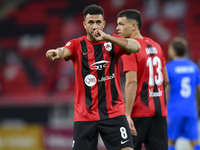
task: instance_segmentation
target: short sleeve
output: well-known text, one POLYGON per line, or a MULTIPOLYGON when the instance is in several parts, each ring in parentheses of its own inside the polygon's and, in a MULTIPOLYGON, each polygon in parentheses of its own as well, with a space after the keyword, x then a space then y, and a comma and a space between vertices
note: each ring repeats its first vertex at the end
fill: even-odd
POLYGON ((159 46, 161 53, 161 57, 162 61, 161 59, 162 63, 162 67, 166 67, 166 59, 163 52, 162 48, 159 46))
POLYGON ((131 55, 124 55, 122 56, 123 68, 123 72, 132 71, 136 71, 137 73, 137 64, 136 53, 132 53, 131 55))
POLYGON ((67 48, 70 50, 71 54, 72 55, 68 58, 64 60, 67 60, 72 59, 73 60, 74 59, 76 54, 76 50, 75 45, 76 47, 76 42, 74 38, 73 40, 71 40, 65 44, 67 45, 63 46, 67 48))

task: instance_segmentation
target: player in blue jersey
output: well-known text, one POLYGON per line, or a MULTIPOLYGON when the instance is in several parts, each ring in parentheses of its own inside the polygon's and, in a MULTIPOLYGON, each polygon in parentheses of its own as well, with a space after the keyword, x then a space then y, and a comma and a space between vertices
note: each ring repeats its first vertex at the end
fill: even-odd
POLYGON ((170 88, 166 92, 170 94, 168 96, 167 94, 168 104, 168 142, 169 146, 168 150, 175 150, 175 143, 177 139, 181 136, 186 138, 190 140, 191 145, 193 146, 194 150, 200 150, 200 146, 198 142, 198 126, 197 128, 198 120, 198 115, 196 101, 196 90, 200 91, 200 84, 199 69, 197 65, 193 62, 185 58, 184 58, 187 48, 187 43, 184 39, 180 38, 174 38, 169 45, 169 49, 168 51, 169 57, 171 61, 167 63, 166 67, 168 72, 170 88))

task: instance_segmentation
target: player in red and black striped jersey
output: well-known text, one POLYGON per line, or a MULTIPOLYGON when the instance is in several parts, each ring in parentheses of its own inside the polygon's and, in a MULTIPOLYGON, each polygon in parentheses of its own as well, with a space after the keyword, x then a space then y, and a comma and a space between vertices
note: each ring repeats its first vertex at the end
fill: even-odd
POLYGON ((166 65, 165 58, 162 50, 160 46, 150 38, 144 37, 140 34, 140 29, 142 25, 142 18, 140 14, 137 10, 124 10, 118 14, 117 27, 118 32, 122 37, 129 38, 133 38, 139 42, 141 46, 140 52, 129 55, 122 56, 123 65, 123 69, 126 75, 125 93, 126 99, 126 112, 127 118, 133 135, 134 150, 141 150, 142 144, 144 143, 147 150, 168 150, 167 129, 167 125, 166 121, 167 111, 165 96, 165 87, 168 83, 168 77, 165 65, 166 65))
POLYGON ((75 71, 75 91, 74 114, 74 133, 73 150, 96 150, 97 148, 98 134, 100 133, 101 136, 107 149, 120 150, 118 149, 131 150, 133 146, 132 143, 132 139, 130 129, 125 114, 125 107, 123 98, 121 92, 118 65, 119 59, 123 54, 127 54, 139 52, 140 48, 140 43, 133 39, 126 39, 116 35, 109 35, 103 32, 103 29, 105 25, 103 9, 101 7, 94 5, 90 5, 84 9, 83 13, 84 15, 84 20, 83 24, 86 30, 87 35, 70 41, 63 47, 47 51, 46 56, 51 60, 61 59, 72 60, 75 71))

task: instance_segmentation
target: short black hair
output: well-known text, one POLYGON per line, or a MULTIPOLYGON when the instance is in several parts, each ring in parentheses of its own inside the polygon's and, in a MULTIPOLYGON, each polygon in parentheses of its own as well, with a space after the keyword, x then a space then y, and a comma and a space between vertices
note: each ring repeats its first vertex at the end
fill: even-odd
POLYGON ((182 38, 178 37, 174 38, 170 43, 170 45, 175 51, 177 56, 183 57, 186 53, 188 48, 188 45, 186 40, 182 38))
POLYGON ((102 7, 100 6, 98 6, 94 4, 92 5, 90 5, 84 8, 86 9, 83 10, 84 20, 88 14, 93 15, 97 15, 101 14, 103 17, 104 19, 104 11, 102 7))
POLYGON ((138 29, 140 30, 142 26, 142 18, 140 12, 134 9, 128 9, 123 11, 122 11, 118 13, 118 18, 121 17, 126 17, 129 21, 129 19, 134 20, 136 20, 138 23, 138 29))

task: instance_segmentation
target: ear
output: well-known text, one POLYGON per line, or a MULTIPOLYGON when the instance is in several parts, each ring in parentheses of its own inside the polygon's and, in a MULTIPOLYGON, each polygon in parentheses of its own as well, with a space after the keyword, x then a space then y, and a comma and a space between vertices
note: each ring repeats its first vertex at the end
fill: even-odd
POLYGON ((87 22, 83 21, 83 25, 86 30, 86 23, 87 22))
POLYGON ((137 23, 136 22, 132 22, 132 28, 131 28, 133 31, 137 29, 137 23))
POLYGON ((106 21, 104 19, 103 24, 103 29, 105 27, 106 21))

